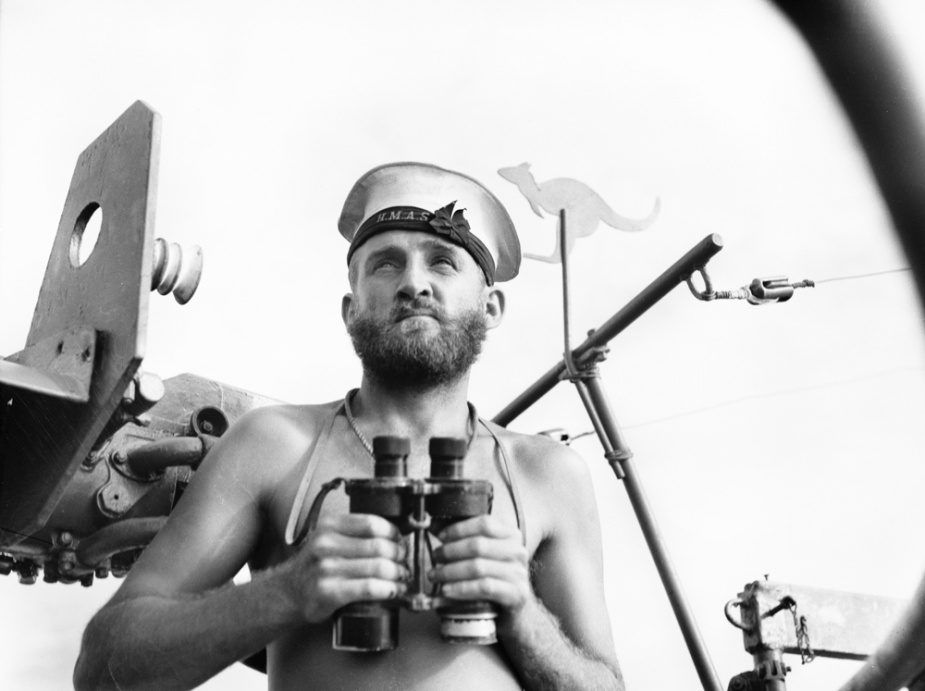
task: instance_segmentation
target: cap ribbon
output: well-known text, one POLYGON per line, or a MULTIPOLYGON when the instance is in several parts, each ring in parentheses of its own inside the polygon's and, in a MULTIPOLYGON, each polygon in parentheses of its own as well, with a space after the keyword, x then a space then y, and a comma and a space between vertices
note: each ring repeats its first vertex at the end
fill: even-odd
POLYGON ((470 230, 469 224, 463 213, 464 209, 454 210, 456 201, 454 201, 433 212, 416 207, 404 206, 389 207, 374 214, 363 222, 354 236, 347 254, 348 265, 356 250, 370 238, 383 232, 395 230, 427 232, 439 235, 444 239, 463 248, 473 257, 484 273, 488 284, 492 285, 494 281, 495 266, 493 258, 487 248, 470 230))

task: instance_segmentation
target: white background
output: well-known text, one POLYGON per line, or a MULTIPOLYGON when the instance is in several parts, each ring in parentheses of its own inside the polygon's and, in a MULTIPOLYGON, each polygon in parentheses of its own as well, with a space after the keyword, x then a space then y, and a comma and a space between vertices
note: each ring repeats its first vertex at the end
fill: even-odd
MULTIPOLYGON (((539 182, 563 176, 586 182, 623 215, 643 216, 660 196, 663 213, 648 231, 631 235, 603 226, 572 254, 575 337, 600 324, 709 232, 722 235, 726 247, 709 265, 718 288, 732 290, 761 275, 825 280, 907 266, 856 141, 802 42, 772 7, 760 0, 509 2, 67 2, 4 0, 0 6, 0 355, 21 350, 77 155, 133 102, 141 98, 164 116, 156 235, 205 248, 206 266, 199 292, 187 307, 152 295, 145 368, 165 378, 187 371, 290 402, 335 400, 360 377, 339 317, 339 298, 346 290, 345 245, 335 226, 344 195, 360 173, 387 161, 422 160, 469 173, 489 185, 509 207, 527 252, 550 253, 555 221, 540 219, 496 169, 529 161, 539 182)), ((921 422, 925 408, 925 345, 910 272, 818 284, 782 304, 754 308, 741 302, 700 303, 682 285, 613 342, 604 380, 723 685, 752 663, 721 610, 747 583, 758 578, 908 598, 923 572, 921 422)), ((609 607, 626 682, 631 689, 694 689, 700 686, 626 497, 591 437, 574 443, 593 469, 603 518, 609 607)), ((0 580, 0 666, 4 689, 68 689, 81 630, 118 584, 21 586, 11 577, 0 580)), ((472 400, 489 417, 558 361, 562 348, 559 267, 525 260, 520 277, 509 285, 507 323, 492 334, 472 384, 472 400)), ((511 426, 526 432, 562 426, 575 435, 590 429, 574 393, 564 384, 511 426)), ((883 1, 885 16, 921 86, 925 69, 920 37, 925 12, 917 1, 883 1)), ((858 663, 791 660, 790 689, 834 688, 858 663)), ((206 689, 262 689, 266 678, 238 665, 206 685, 206 689)))

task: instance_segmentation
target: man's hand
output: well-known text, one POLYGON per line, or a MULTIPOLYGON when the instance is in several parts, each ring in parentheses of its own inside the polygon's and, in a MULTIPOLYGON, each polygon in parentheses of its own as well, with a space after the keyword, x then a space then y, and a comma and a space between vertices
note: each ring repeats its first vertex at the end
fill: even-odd
POLYGON ((428 575, 431 581, 442 585, 441 593, 446 597, 464 600, 486 600, 498 604, 507 615, 515 616, 534 596, 529 577, 528 555, 519 530, 489 515, 483 515, 459 522, 445 529, 437 536, 444 543, 433 551, 435 566, 428 575))
POLYGON ((408 550, 397 528, 379 516, 360 514, 343 514, 338 516, 323 518, 308 538, 298 555, 284 566, 293 594, 306 621, 316 623, 327 619, 339 608, 356 601, 392 599, 404 594, 411 574, 405 564, 408 550))

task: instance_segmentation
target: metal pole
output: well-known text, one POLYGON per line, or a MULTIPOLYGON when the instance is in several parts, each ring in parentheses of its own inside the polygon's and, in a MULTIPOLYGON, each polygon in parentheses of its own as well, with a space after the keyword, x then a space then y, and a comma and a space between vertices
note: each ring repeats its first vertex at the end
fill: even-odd
POLYGON ((599 378, 588 378, 579 383, 587 387, 591 402, 613 449, 611 464, 619 479, 622 470, 624 485, 677 620, 703 688, 707 691, 722 691, 721 684, 687 601, 644 490, 633 463, 632 454, 623 439, 604 389, 599 378))
POLYGON ((560 213, 560 244, 562 251, 564 322, 566 351, 562 360, 496 416, 493 422, 505 426, 554 387, 565 374, 573 381, 604 448, 606 457, 618 479, 624 480, 629 497, 703 687, 707 691, 722 691, 722 687, 676 574, 642 485, 632 462, 632 453, 624 441, 595 367, 589 372, 579 373, 574 362, 593 348, 605 345, 675 287, 704 266, 723 246, 721 237, 715 234, 706 237, 628 303, 572 352, 569 345, 568 262, 566 252, 565 211, 560 213))
MULTIPOLYGON (((703 239, 622 308, 573 351, 574 358, 578 359, 593 348, 605 345, 698 269, 704 267, 708 261, 723 248, 723 240, 718 234, 711 234, 703 239)), ((506 426, 556 386, 566 369, 565 359, 561 360, 492 419, 497 425, 506 426)))

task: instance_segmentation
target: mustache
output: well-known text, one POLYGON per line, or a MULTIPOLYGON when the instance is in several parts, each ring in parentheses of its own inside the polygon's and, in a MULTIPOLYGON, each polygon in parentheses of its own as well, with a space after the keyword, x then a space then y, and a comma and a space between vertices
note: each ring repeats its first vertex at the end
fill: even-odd
POLYGON ((399 303, 394 306, 390 312, 390 320, 394 322, 413 316, 430 316, 442 322, 445 316, 444 311, 441 306, 432 300, 419 298, 399 303))

